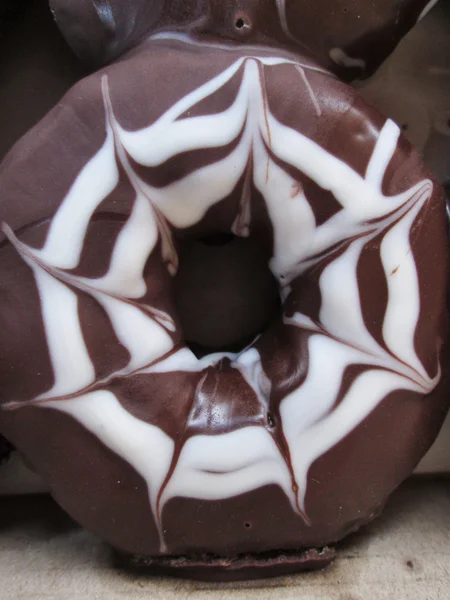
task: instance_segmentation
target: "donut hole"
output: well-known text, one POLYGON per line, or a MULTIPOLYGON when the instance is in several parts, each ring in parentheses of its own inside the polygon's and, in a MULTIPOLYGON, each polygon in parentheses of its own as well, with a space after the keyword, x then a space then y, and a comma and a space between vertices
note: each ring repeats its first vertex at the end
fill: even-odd
POLYGON ((241 238, 228 234, 217 234, 183 241, 180 250, 180 263, 178 272, 174 280, 174 300, 183 333, 184 341, 198 357, 219 351, 240 352, 272 323, 281 312, 281 303, 277 283, 268 266, 269 257, 256 242, 249 238, 241 238))
POLYGON ((230 233, 216 233, 218 234, 213 234, 200 238, 199 241, 203 244, 207 246, 222 246, 233 242, 236 236, 230 233))
POLYGON ((250 522, 245 522, 244 526, 246 527, 244 528, 250 529, 252 526, 250 522))

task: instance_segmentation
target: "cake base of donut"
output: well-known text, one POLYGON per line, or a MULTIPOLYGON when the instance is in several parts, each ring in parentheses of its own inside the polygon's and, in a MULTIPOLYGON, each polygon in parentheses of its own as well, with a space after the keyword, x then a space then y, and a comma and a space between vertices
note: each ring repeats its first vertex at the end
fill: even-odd
POLYGON ((119 555, 120 562, 126 567, 139 570, 153 576, 165 576, 187 578, 202 581, 220 581, 225 582, 267 578, 293 574, 305 571, 316 570, 324 568, 332 562, 337 554, 333 547, 324 547, 316 549, 271 552, 240 555, 234 558, 205 555, 201 555, 189 557, 148 557, 136 555, 119 555))

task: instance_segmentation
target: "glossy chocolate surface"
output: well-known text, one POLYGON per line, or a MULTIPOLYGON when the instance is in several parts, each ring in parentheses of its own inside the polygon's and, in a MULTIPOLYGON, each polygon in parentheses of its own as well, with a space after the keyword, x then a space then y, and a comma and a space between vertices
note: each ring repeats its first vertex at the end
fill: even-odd
MULTIPOLYGON (((231 559, 244 555, 239 568, 247 576, 300 570, 326 560, 307 550, 331 545, 377 516, 393 489, 411 472, 434 439, 448 409, 448 376, 441 368, 446 337, 447 235, 444 193, 395 124, 364 103, 354 91, 308 57, 269 47, 265 48, 163 32, 141 44, 122 59, 77 84, 48 116, 15 146, 0 166, 0 402, 0 431, 19 448, 45 480, 58 502, 78 521, 139 562, 167 569, 182 556, 189 576, 212 565, 212 577, 229 577, 231 559), (190 242, 230 234, 256 244, 277 283, 282 306, 273 321, 250 346, 235 353, 220 351, 197 358, 187 345, 177 308, 175 286, 190 242), (279 552, 265 572, 263 552, 279 552), (282 562, 285 551, 293 551, 294 559, 282 562)), ((217 302, 231 329, 234 314, 222 292, 217 302)), ((206 289, 215 267, 204 270, 206 289)))

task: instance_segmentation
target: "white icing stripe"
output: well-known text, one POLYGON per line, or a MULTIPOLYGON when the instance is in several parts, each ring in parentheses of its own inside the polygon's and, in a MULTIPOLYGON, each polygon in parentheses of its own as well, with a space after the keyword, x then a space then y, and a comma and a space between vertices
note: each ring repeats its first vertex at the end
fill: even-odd
POLYGON ((78 265, 88 224, 95 210, 102 201, 111 193, 118 183, 118 171, 114 154, 114 143, 111 130, 108 128, 105 142, 100 150, 86 165, 79 174, 52 221, 43 250, 36 252, 41 259, 61 268, 68 269, 74 268, 78 265))
POLYGON ((95 378, 95 372, 87 350, 81 329, 78 314, 78 298, 68 287, 29 261, 28 263, 33 270, 40 297, 47 341, 54 373, 54 384, 50 391, 44 395, 59 396, 82 389, 93 382, 95 378))
POLYGON ((197 170, 180 181, 174 183, 160 190, 153 189, 148 186, 146 188, 165 217, 171 224, 179 228, 186 228, 201 220, 209 208, 231 193, 238 183, 245 169, 250 141, 248 133, 243 138, 235 150, 221 161, 197 170), (198 193, 197 189, 204 189, 203 195, 198 193))
MULTIPOLYGON (((360 359, 358 351, 350 347, 343 346, 340 342, 335 341, 324 335, 313 335, 308 344, 310 358, 307 376, 303 384, 284 399, 281 405, 281 415, 283 423, 283 430, 291 448, 291 456, 295 459, 295 451, 292 455, 291 437, 297 448, 305 434, 312 425, 328 415, 336 401, 342 378, 343 372, 347 366, 360 359), (324 377, 324 366, 325 362, 327 366, 326 377, 324 377)), ((317 440, 316 442, 311 441, 314 447, 324 442, 317 440)), ((297 456, 296 461, 301 459, 297 456)))
POLYGON ((113 253, 110 270, 104 281, 98 281, 97 285, 114 293, 119 281, 121 288, 118 294, 130 298, 143 296, 147 288, 143 278, 143 272, 146 262, 158 239, 158 232, 161 239, 163 258, 168 264, 172 274, 176 273, 178 266, 178 258, 173 242, 171 232, 166 224, 159 219, 152 202, 151 196, 145 193, 145 185, 133 170, 120 138, 119 126, 115 117, 111 102, 107 77, 103 75, 102 82, 102 90, 108 123, 112 130, 117 154, 121 163, 136 194, 135 205, 130 218, 119 238, 113 253))
POLYGON ((259 352, 254 348, 249 348, 236 358, 232 365, 235 368, 239 370, 242 376, 247 383, 253 390, 261 405, 268 408, 272 384, 263 369, 259 352))
POLYGON ((387 233, 383 240, 381 247, 381 257, 386 276, 388 287, 388 302, 383 329, 383 336, 387 346, 396 357, 412 367, 427 380, 427 375, 415 351, 415 334, 420 312, 420 292, 417 272, 410 242, 410 233, 413 223, 422 207, 421 203, 417 203, 404 218, 387 233))
MULTIPOLYGON (((304 511, 307 486, 307 476, 310 467, 317 459, 343 439, 369 415, 384 397, 388 396, 393 390, 403 389, 420 392, 416 385, 406 380, 395 373, 374 370, 365 372, 358 377, 339 405, 331 411, 332 403, 328 402, 329 410, 306 428, 300 414, 297 422, 298 409, 307 401, 307 396, 302 392, 304 385, 300 390, 295 402, 284 400, 281 408, 281 412, 287 440, 291 449, 291 455, 299 490, 299 504, 304 511)), ((327 353, 329 359, 338 357, 328 352, 326 347, 321 350, 327 353)), ((317 360, 318 356, 315 352, 311 357, 310 364, 317 360)), ((322 369, 319 375, 322 380, 329 378, 329 372, 325 378, 322 369)), ((315 394, 313 400, 318 401, 322 400, 321 395, 315 394)), ((310 409, 313 404, 309 402, 310 409)))
POLYGON ((282 488, 290 500, 295 511, 295 498, 292 492, 292 485, 288 469, 271 435, 264 429, 257 427, 248 427, 225 434, 212 436, 200 435, 190 438, 185 445, 172 478, 161 499, 162 505, 172 498, 178 496, 198 498, 209 500, 227 498, 253 490, 265 485, 276 484, 282 488))
MULTIPOLYGON (((275 66, 285 64, 293 64, 297 69, 301 66, 290 60, 279 58, 240 58, 223 72, 180 100, 153 124, 139 131, 127 131, 119 127, 120 137, 127 152, 140 164, 147 166, 157 166, 174 155, 202 148, 222 147, 235 140, 243 125, 246 117, 253 117, 249 110, 249 104, 253 102, 258 103, 261 92, 258 65, 275 66), (201 101, 212 95, 226 85, 242 67, 244 71, 241 87, 235 100, 231 107, 219 114, 188 118, 180 120, 180 117, 201 101), (171 135, 167 136, 167 127, 171 128, 171 135)), ((301 65, 302 70, 309 67, 301 65)))
MULTIPOLYGON (((290 227, 283 228, 277 233, 277 220, 272 211, 271 216, 274 225, 276 239, 278 235, 282 245, 275 253, 272 263, 272 268, 279 277, 283 273, 286 283, 310 266, 309 258, 324 251, 348 237, 371 231, 376 227, 381 231, 389 223, 398 218, 427 190, 431 195, 430 182, 424 181, 403 193, 392 197, 383 196, 382 192, 342 161, 327 152, 317 144, 305 136, 282 125, 269 115, 269 125, 271 133, 271 149, 278 157, 297 168, 323 188, 331 191, 344 209, 320 226, 312 229, 309 234, 304 232, 309 238, 309 243, 304 245, 305 252, 297 254, 290 266, 287 264, 289 255, 289 228, 293 231, 301 231, 307 227, 306 223, 292 212, 281 216, 290 227), (370 224, 370 220, 383 218, 387 219, 375 225, 370 224), (390 214, 397 210, 395 218, 390 214), (283 260, 284 266, 279 262, 283 260)), ((255 174, 256 185, 266 198, 270 198, 271 182, 263 183, 255 174)), ((385 145, 386 135, 379 136, 375 149, 376 152, 379 145, 385 145)), ((393 137, 398 128, 389 124, 386 132, 393 137)), ((277 182, 281 198, 285 195, 281 182, 277 182)), ((293 183, 283 173, 285 190, 288 182, 293 183)), ((379 161, 371 163, 380 169, 379 161)), ((296 212, 300 208, 293 202, 296 212)), ((275 167, 271 166, 269 171, 273 173, 275 167)), ((286 203, 284 209, 291 208, 286 203)), ((370 173, 374 173, 374 166, 370 173)))
POLYGON ((191 372, 201 372, 207 368, 215 365, 223 359, 228 359, 232 362, 238 359, 238 354, 222 352, 214 353, 207 355, 199 360, 188 347, 184 347, 178 351, 175 352, 162 361, 153 366, 143 369, 140 373, 164 373, 176 371, 191 372))
POLYGON ((363 247, 367 240, 363 239, 355 242, 340 256, 331 262, 324 270, 320 278, 320 287, 322 298, 322 302, 320 314, 320 322, 324 329, 332 336, 341 340, 346 340, 349 345, 364 349, 366 353, 376 355, 380 353, 378 345, 367 329, 364 322, 361 307, 357 277, 357 266, 363 247))
POLYGON ((263 144, 260 141, 254 145, 254 176, 256 188, 263 194, 273 227, 274 235, 274 255, 270 263, 271 269, 277 277, 290 272, 299 262, 299 258, 308 255, 314 241, 316 220, 312 209, 300 185, 291 178, 270 159, 269 164, 270 177, 267 181, 266 174, 267 153, 263 144))
POLYGON ((107 313, 116 336, 130 354, 129 364, 115 375, 126 374, 139 369, 165 355, 173 349, 174 343, 166 330, 174 330, 174 325, 171 317, 162 311, 155 311, 151 319, 145 309, 149 307, 135 305, 122 298, 111 295, 87 284, 94 284, 99 280, 90 280, 72 275, 41 262, 37 251, 28 247, 17 240, 9 228, 4 226, 5 233, 27 263, 33 269, 40 293, 42 305, 46 310, 44 321, 46 333, 53 361, 55 356, 60 369, 64 364, 66 385, 72 382, 72 386, 63 392, 52 390, 42 395, 38 399, 55 397, 67 394, 71 395, 84 389, 94 378, 92 365, 82 336, 78 313, 78 301, 75 292, 65 286, 70 285, 89 294, 101 304, 107 313), (64 343, 73 343, 77 356, 86 355, 85 360, 78 360, 74 369, 71 352, 64 352, 64 343), (66 375, 72 370, 80 375, 77 380, 66 375), (67 330, 58 323, 64 323, 64 317, 67 317, 67 330), (76 385, 79 380, 88 382, 83 385, 76 385), (51 310, 53 303, 57 308, 53 314, 51 310), (54 293, 54 289, 60 290, 59 296, 54 293), (65 337, 68 330, 72 335, 65 337), (44 307, 47 294, 49 299, 44 307), (57 319, 58 325, 52 323, 57 319))
POLYGON ((366 181, 372 183, 381 192, 384 176, 389 165, 396 150, 400 133, 400 129, 392 120, 388 119, 380 132, 377 144, 373 153, 366 171, 366 181))
POLYGON ((428 4, 425 7, 419 16, 418 21, 421 21, 437 4, 439 0, 430 0, 428 4))
POLYGON ((96 299, 101 303, 107 312, 117 337, 130 354, 130 361, 126 371, 134 371, 168 353, 173 347, 173 340, 163 328, 141 310, 134 306, 106 295, 95 294, 96 299))
MULTIPOLYGON (((269 115, 269 125, 271 133, 271 149, 281 159, 297 168, 324 189, 331 191, 342 206, 353 219, 364 220, 378 218, 395 209, 409 197, 409 192, 395 197, 384 197, 381 193, 369 186, 365 179, 344 162, 326 151, 318 144, 304 135, 277 122, 273 116, 269 115), (360 202, 363 197, 365 202, 360 202)), ((377 143, 384 139, 380 138, 377 143)))
POLYGON ((119 235, 114 248, 108 273, 103 277, 93 282, 96 288, 117 296, 122 296, 128 298, 139 298, 145 295, 147 287, 143 278, 143 273, 146 262, 158 239, 158 231, 151 206, 141 193, 136 199, 131 215, 119 235))
POLYGON ((297 69, 310 97, 312 103, 316 111, 317 116, 322 116, 322 111, 320 107, 319 103, 312 87, 309 82, 304 69, 302 67, 296 66, 297 69))
POLYGON ((238 71, 245 61, 241 58, 221 74, 180 100, 152 125, 139 131, 131 132, 120 129, 120 137, 125 148, 132 158, 140 164, 147 166, 156 166, 167 160, 175 154, 202 148, 218 147, 228 144, 235 139, 241 128, 245 117, 247 108, 246 104, 242 99, 246 97, 248 87, 242 86, 236 100, 230 108, 220 115, 196 117, 176 121, 193 106, 213 94, 227 83, 238 71), (172 134, 167 136, 167 129, 170 125, 172 134))
POLYGON ((340 66, 347 68, 358 68, 364 71, 366 67, 366 63, 363 59, 351 57, 341 48, 332 48, 329 52, 329 56, 334 63, 340 66))
POLYGON ((83 395, 78 398, 61 402, 50 402, 42 406, 59 410, 72 416, 88 430, 101 440, 103 444, 130 464, 145 481, 147 485, 151 507, 156 520, 156 524, 160 529, 160 523, 157 517, 157 500, 159 492, 170 467, 174 449, 174 442, 162 430, 135 417, 125 410, 114 395, 107 391, 99 391, 83 395))

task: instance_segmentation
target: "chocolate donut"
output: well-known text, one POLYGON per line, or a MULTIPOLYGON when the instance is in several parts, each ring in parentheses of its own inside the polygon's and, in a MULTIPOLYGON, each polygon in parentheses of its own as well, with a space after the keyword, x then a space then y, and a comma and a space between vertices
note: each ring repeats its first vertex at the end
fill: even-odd
POLYGON ((77 520, 119 549, 163 570, 180 567, 195 575, 211 566, 213 576, 271 574, 324 564, 333 554, 315 549, 334 543, 377 515, 391 491, 409 474, 434 439, 448 404, 447 386, 439 385, 441 353, 446 330, 447 237, 443 194, 395 124, 366 105, 353 90, 310 61, 279 51, 197 43, 190 39, 165 35, 146 42, 124 59, 77 84, 56 109, 14 147, 0 167, 1 251, 1 432, 25 454, 50 487, 55 499, 77 520), (199 358, 186 346, 175 307, 173 284, 181 260, 177 252, 186 241, 231 233, 255 241, 268 260, 282 297, 282 311, 250 346, 236 353, 218 352, 199 358), (276 550, 278 559, 246 557, 276 550))
MULTIPOLYGON (((444 193, 397 126, 361 100, 357 93, 311 58, 281 48, 244 45, 162 29, 119 60, 76 85, 52 111, 13 148, 0 166, 0 430, 25 456, 66 511, 133 561, 158 572, 222 579, 272 575, 321 566, 333 559, 332 545, 379 514, 389 494, 411 472, 434 439, 448 409, 448 380, 441 372, 446 336, 447 235, 444 193), (226 297, 240 260, 242 291, 226 297), (206 327, 199 333, 195 302, 196 288, 206 327), (185 280, 199 282, 188 303, 185 280)), ((102 59, 106 61, 145 33, 131 28, 102 59)), ((112 2, 100 5, 112 31, 122 31, 112 2)))
POLYGON ((125 4, 120 0, 79 0, 75 3, 71 0, 49 0, 56 20, 69 43, 81 58, 97 65, 106 63, 116 58, 138 41, 144 39, 148 32, 181 30, 197 36, 209 35, 242 43, 260 44, 284 48, 312 55, 323 66, 334 71, 346 80, 369 76, 393 50, 409 29, 429 12, 438 0, 334 0, 331 8, 329 0, 209 0, 134 0, 125 4))

